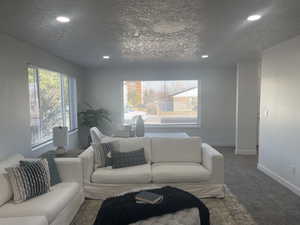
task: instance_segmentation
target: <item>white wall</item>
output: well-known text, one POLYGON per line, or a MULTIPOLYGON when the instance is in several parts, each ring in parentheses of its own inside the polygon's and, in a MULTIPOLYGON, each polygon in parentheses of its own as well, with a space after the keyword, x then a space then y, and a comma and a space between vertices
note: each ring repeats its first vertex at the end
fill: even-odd
POLYGON ((199 103, 199 107, 201 119, 201 128, 154 128, 148 129, 148 131, 169 132, 183 131, 193 136, 201 136, 207 142, 213 145, 228 146, 234 146, 235 128, 235 93, 236 89, 235 85, 236 73, 234 68, 218 69, 206 69, 188 65, 184 66, 158 66, 152 65, 148 67, 146 66, 134 67, 97 69, 89 71, 85 80, 84 93, 84 100, 97 107, 102 107, 112 112, 114 122, 120 124, 122 116, 122 80, 156 80, 197 79, 201 80, 201 94, 199 103))
MULTIPOLYGON (((46 146, 34 152, 31 151, 30 117, 29 102, 29 96, 27 78, 27 63, 62 72, 71 75, 79 77, 81 72, 81 69, 57 57, 51 55, 43 51, 24 42, 18 41, 6 35, 0 35, 0 159, 15 153, 21 153, 27 156, 36 156, 53 147, 50 145, 46 146)), ((76 133, 70 136, 70 147, 74 147, 78 146, 78 136, 76 133)))
POLYGON ((246 61, 238 63, 237 68, 237 75, 236 114, 236 133, 235 150, 236 154, 256 154, 258 125, 257 123, 258 111, 258 94, 259 80, 260 62, 256 61, 246 61))
POLYGON ((263 53, 262 64, 261 104, 260 140, 259 161, 258 169, 259 168, 288 187, 292 190, 300 195, 300 98, 300 36, 280 44, 268 50, 263 53))

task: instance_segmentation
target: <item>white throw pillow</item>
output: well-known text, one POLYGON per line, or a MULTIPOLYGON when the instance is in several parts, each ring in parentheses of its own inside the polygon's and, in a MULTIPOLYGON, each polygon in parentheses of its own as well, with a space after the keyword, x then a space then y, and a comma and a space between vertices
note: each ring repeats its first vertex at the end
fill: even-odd
POLYGON ((0 197, 0 206, 4 204, 11 199, 12 199, 13 195, 12 188, 8 178, 8 175, 6 174, 0 174, 0 188, 1 192, 0 197))
POLYGON ((19 161, 24 159, 24 157, 22 155, 18 154, 0 162, 0 191, 1 189, 0 196, 0 206, 1 206, 13 198, 13 194, 12 187, 9 180, 7 173, 5 170, 5 168, 18 166, 19 165, 19 161))

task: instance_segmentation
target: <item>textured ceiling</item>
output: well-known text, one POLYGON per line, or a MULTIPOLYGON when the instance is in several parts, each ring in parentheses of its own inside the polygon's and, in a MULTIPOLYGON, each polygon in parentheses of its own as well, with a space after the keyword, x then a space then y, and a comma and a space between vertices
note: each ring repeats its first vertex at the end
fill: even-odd
POLYGON ((50 0, 0 0, 0 32, 8 34, 18 39, 27 41, 67 60, 85 67, 91 67, 121 64, 131 62, 184 62, 213 65, 231 65, 237 61, 256 57, 262 50, 289 38, 300 34, 300 0, 50 0), (258 13, 263 15, 262 20, 251 23, 246 21, 247 15, 258 13), (67 24, 58 24, 55 19, 58 15, 65 15, 71 18, 71 22, 67 24), (109 55, 113 58, 108 62, 102 61, 102 55, 109 55), (201 59, 201 54, 209 54, 209 59, 201 59))

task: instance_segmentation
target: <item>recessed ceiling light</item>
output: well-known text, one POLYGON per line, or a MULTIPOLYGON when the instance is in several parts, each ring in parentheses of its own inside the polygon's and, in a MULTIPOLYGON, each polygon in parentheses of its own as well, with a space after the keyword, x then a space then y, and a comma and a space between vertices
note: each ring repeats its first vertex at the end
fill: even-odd
POLYGON ((106 59, 106 60, 110 59, 110 56, 106 55, 102 57, 104 58, 102 59, 106 59))
POLYGON ((64 16, 60 16, 56 18, 57 21, 61 23, 66 23, 70 22, 70 18, 64 16))
POLYGON ((255 15, 251 15, 246 19, 249 21, 256 21, 260 19, 261 19, 262 16, 257 14, 253 14, 255 15))
POLYGON ((208 55, 206 54, 201 56, 203 58, 208 58, 208 55))

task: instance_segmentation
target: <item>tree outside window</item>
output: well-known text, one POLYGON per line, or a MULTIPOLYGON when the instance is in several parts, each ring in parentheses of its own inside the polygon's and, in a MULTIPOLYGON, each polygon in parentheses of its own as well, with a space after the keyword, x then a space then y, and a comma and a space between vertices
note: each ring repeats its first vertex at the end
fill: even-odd
POLYGON ((77 128, 76 118, 72 118, 78 113, 73 113, 71 112, 77 109, 72 109, 71 101, 75 101, 76 100, 75 96, 71 96, 70 93, 77 93, 71 90, 76 88, 76 84, 75 79, 60 73, 47 70, 32 66, 28 66, 29 95, 31 122, 32 146, 38 145, 52 139, 52 129, 56 126, 67 126, 71 130, 77 128))

